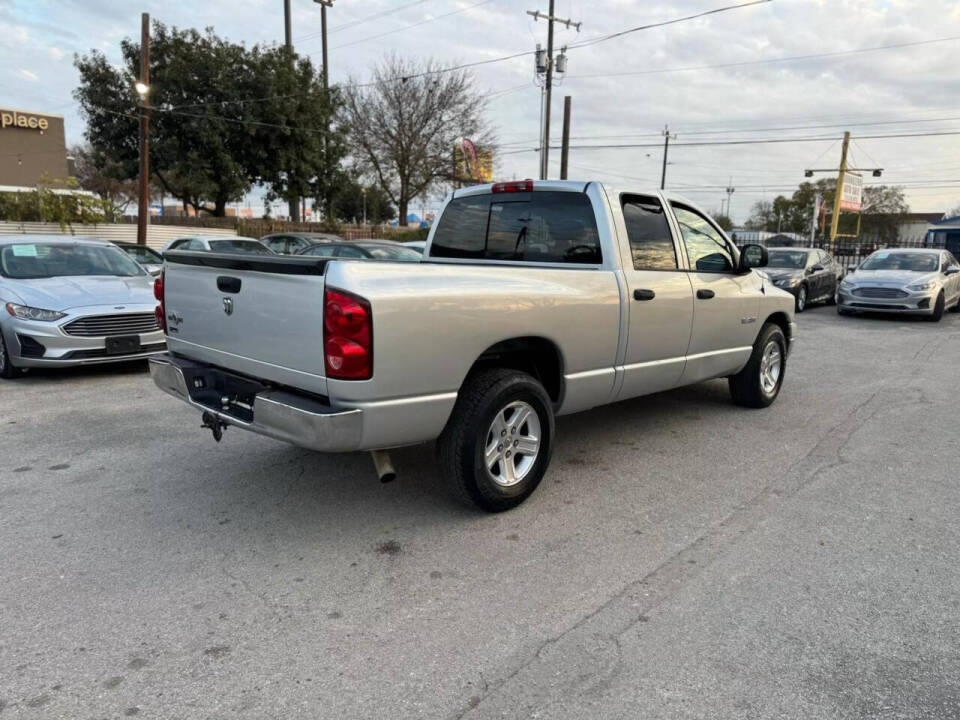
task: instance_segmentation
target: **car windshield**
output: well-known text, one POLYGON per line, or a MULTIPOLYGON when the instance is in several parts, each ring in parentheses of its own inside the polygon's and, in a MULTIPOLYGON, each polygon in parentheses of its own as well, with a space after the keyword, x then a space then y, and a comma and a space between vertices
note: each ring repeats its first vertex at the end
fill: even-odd
POLYGON ((134 247, 130 246, 126 246, 121 249, 134 260, 141 263, 154 264, 162 264, 163 260, 162 256, 153 249, 143 246, 134 247))
POLYGON ((215 252, 232 253, 259 254, 275 254, 259 242, 253 241, 231 240, 216 240, 209 243, 211 250, 215 252))
POLYGON ((860 270, 893 270, 919 272, 932 272, 938 269, 939 265, 938 255, 931 253, 889 252, 881 251, 873 254, 860 266, 860 270))
POLYGON ((769 261, 767 267, 791 269, 801 269, 805 267, 807 256, 807 252, 799 251, 771 250, 768 254, 769 261))
POLYGON ((413 250, 401 246, 379 245, 360 245, 369 253, 372 258, 386 260, 414 262, 420 261, 422 258, 421 254, 413 250))
POLYGON ((130 277, 145 275, 145 271, 117 247, 66 243, 60 244, 18 243, 0 246, 0 273, 5 277, 15 279, 30 279, 77 276, 107 276, 130 277))

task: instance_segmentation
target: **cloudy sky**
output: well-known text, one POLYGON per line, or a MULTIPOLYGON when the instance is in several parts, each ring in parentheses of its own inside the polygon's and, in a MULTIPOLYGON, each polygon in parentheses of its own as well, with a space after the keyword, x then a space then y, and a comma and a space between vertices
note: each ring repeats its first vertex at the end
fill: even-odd
MULTIPOLYGON (((773 0, 767 3, 631 34, 568 51, 568 72, 553 96, 553 138, 558 144, 564 94, 573 97, 571 176, 642 187, 659 185, 664 124, 673 134, 666 184, 711 209, 719 209, 725 186, 733 185, 732 215, 742 221, 755 201, 788 191, 802 181, 804 168, 837 166, 843 129, 853 132, 852 159, 858 166, 885 167, 883 182, 903 184, 913 211, 944 211, 960 205, 960 98, 960 2, 947 0, 773 0), (708 142, 775 138, 791 142, 716 145, 708 142), (589 148, 584 145, 644 145, 656 147, 589 148), (910 134, 918 137, 868 137, 910 134)), ((213 27, 220 36, 250 44, 283 41, 283 0, 12 0, 0 0, 0 105, 65 115, 68 143, 82 140, 83 124, 70 95, 78 80, 72 57, 96 47, 117 59, 121 37, 138 35, 142 10, 171 26, 213 27)), ((367 67, 389 49, 411 56, 431 56, 451 64, 486 60, 529 50, 546 40, 546 25, 529 17, 525 10, 547 10, 548 0, 336 0, 329 13, 331 82, 367 77, 367 67)), ((475 68, 476 83, 487 95, 489 117, 498 129, 503 151, 496 166, 498 177, 536 177, 540 90, 534 83, 533 59, 528 56, 475 68)), ((638 26, 676 18, 736 3, 740 0, 556 0, 556 14, 583 22, 580 31, 559 29, 556 42, 570 46, 638 26)), ((319 6, 309 0, 292 0, 295 47, 320 59, 319 6)), ((559 176, 559 151, 551 152, 551 176, 559 176)))

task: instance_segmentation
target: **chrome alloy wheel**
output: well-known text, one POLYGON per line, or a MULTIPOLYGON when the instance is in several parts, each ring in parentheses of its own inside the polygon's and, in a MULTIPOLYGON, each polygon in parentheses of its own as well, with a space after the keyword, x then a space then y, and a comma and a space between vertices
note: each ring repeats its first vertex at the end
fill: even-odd
POLYGON ((765 347, 761 358, 759 371, 761 388, 766 395, 773 393, 777 386, 782 370, 782 353, 779 344, 772 339, 765 347))
POLYGON ((805 309, 807 301, 807 291, 806 286, 801 286, 798 292, 797 301, 797 310, 801 311, 801 312, 805 309))
POLYGON ((495 415, 485 439, 484 452, 485 463, 489 477, 497 484, 503 487, 510 487, 522 481, 531 470, 536 462, 539 453, 542 435, 539 416, 532 406, 523 401, 514 401, 507 405, 495 415))

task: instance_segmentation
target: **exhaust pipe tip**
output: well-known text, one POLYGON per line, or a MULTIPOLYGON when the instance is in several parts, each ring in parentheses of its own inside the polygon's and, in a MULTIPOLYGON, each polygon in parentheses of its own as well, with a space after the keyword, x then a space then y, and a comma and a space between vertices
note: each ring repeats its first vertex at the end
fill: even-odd
POLYGON ((383 450, 372 450, 371 455, 380 482, 385 484, 392 482, 396 479, 397 475, 388 452, 383 450))

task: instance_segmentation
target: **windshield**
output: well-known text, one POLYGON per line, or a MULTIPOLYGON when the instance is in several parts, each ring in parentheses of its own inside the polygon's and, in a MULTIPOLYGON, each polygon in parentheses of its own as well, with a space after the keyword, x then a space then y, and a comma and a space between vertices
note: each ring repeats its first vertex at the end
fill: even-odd
POLYGON ((211 250, 215 252, 257 254, 275 254, 261 243, 254 241, 226 240, 216 240, 209 243, 211 250))
POLYGON ((421 260, 422 256, 421 254, 411 249, 399 246, 375 245, 361 245, 373 258, 377 259, 401 261, 411 261, 416 262, 421 260))
POLYGON ((769 261, 767 267, 793 269, 801 269, 805 267, 808 253, 801 251, 770 250, 768 254, 769 261))
POLYGON ((118 248, 83 244, 34 244, 24 243, 0 246, 0 272, 4 277, 16 279, 29 279, 76 276, 108 276, 131 277, 144 275, 145 271, 118 248))
POLYGON ((932 272, 937 270, 939 266, 938 255, 930 253, 892 252, 881 251, 873 254, 860 266, 860 270, 893 270, 919 272, 932 272))
POLYGON ((127 246, 122 248, 131 258, 140 263, 157 264, 162 264, 163 260, 161 255, 155 251, 147 247, 131 247, 127 246))

